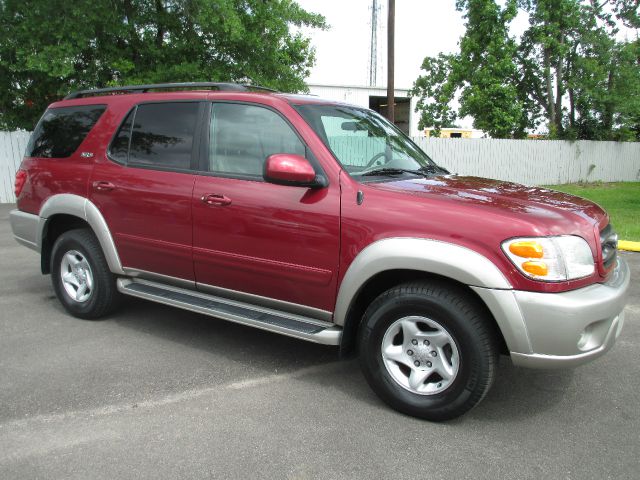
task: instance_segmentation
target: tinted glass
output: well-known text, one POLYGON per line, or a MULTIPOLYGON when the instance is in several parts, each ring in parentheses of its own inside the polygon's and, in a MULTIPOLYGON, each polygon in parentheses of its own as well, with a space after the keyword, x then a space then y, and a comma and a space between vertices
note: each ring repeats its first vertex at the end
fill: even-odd
POLYGON ((129 141, 131 134, 131 130, 132 122, 135 111, 135 109, 129 113, 112 142, 109 150, 109 154, 112 159, 123 164, 128 162, 129 141))
POLYGON ((257 176, 262 176, 264 162, 270 155, 280 153, 290 153, 305 156, 305 147, 296 134, 282 117, 269 109, 256 106, 240 104, 213 104, 210 131, 209 170, 213 172, 257 176))
POLYGON ((67 157, 74 153, 98 120, 106 108, 104 105, 88 105, 80 106, 48 109, 38 123, 30 139, 25 156, 52 158, 62 158, 67 157))
POLYGON ((135 114, 128 163, 130 164, 145 165, 167 168, 189 169, 191 164, 191 157, 199 103, 193 102, 189 103, 167 103, 139 105, 135 114))
POLYGON ((339 162, 351 175, 362 178, 368 173, 381 168, 416 170, 433 168, 436 164, 401 131, 387 120, 374 111, 339 105, 328 105, 306 104, 295 106, 297 110, 323 141, 332 151, 339 162))

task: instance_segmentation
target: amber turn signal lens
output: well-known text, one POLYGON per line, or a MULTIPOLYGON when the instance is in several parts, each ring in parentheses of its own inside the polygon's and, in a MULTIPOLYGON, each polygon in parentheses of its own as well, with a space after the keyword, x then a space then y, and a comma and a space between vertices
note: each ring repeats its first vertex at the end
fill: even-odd
POLYGON ((515 255, 524 258, 543 258, 543 249, 541 244, 537 242, 533 241, 519 241, 509 244, 509 251, 515 255))
POLYGON ((522 264, 522 269, 529 273, 533 275, 540 276, 546 276, 548 273, 548 269, 547 265, 543 262, 539 261, 527 261, 522 264))

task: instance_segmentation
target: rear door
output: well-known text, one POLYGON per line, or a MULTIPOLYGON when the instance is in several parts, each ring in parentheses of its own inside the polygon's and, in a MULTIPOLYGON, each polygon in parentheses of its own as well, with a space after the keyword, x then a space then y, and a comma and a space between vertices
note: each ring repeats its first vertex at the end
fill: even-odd
POLYGON ((131 274, 148 272, 187 281, 193 284, 194 278, 192 255, 192 212, 191 201, 195 177, 193 171, 196 163, 198 126, 204 103, 189 101, 175 102, 143 103, 134 108, 126 117, 113 140, 106 158, 96 164, 90 184, 90 197, 103 214, 113 236, 123 266, 131 270, 131 274))
POLYGON ((339 255, 339 227, 340 197, 337 182, 325 188, 313 189, 302 187, 277 185, 265 182, 262 175, 266 157, 278 153, 294 153, 314 160, 304 140, 282 114, 272 109, 255 104, 215 102, 211 109, 204 169, 204 173, 196 179, 193 198, 194 234, 194 267, 199 288, 211 291, 211 287, 255 295, 329 311, 333 310, 339 255))

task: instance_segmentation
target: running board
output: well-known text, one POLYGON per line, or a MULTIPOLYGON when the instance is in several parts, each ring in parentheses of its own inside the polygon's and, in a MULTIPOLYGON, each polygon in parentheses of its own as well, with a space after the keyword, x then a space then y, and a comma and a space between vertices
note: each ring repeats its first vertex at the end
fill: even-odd
POLYGON ((140 279, 119 278, 117 282, 117 289, 124 294, 164 304, 246 325, 317 343, 328 345, 340 345, 342 329, 332 323, 233 300, 140 279))

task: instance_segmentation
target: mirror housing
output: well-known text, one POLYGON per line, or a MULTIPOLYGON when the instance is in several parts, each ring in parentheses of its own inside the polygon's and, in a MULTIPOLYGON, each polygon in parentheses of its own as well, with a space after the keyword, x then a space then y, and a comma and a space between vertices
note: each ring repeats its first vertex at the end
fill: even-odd
POLYGON ((265 163, 264 172, 263 176, 265 181, 276 184, 294 186, 301 186, 313 188, 327 186, 326 179, 320 175, 316 175, 315 169, 307 159, 299 155, 293 154, 275 154, 268 157, 265 163))

